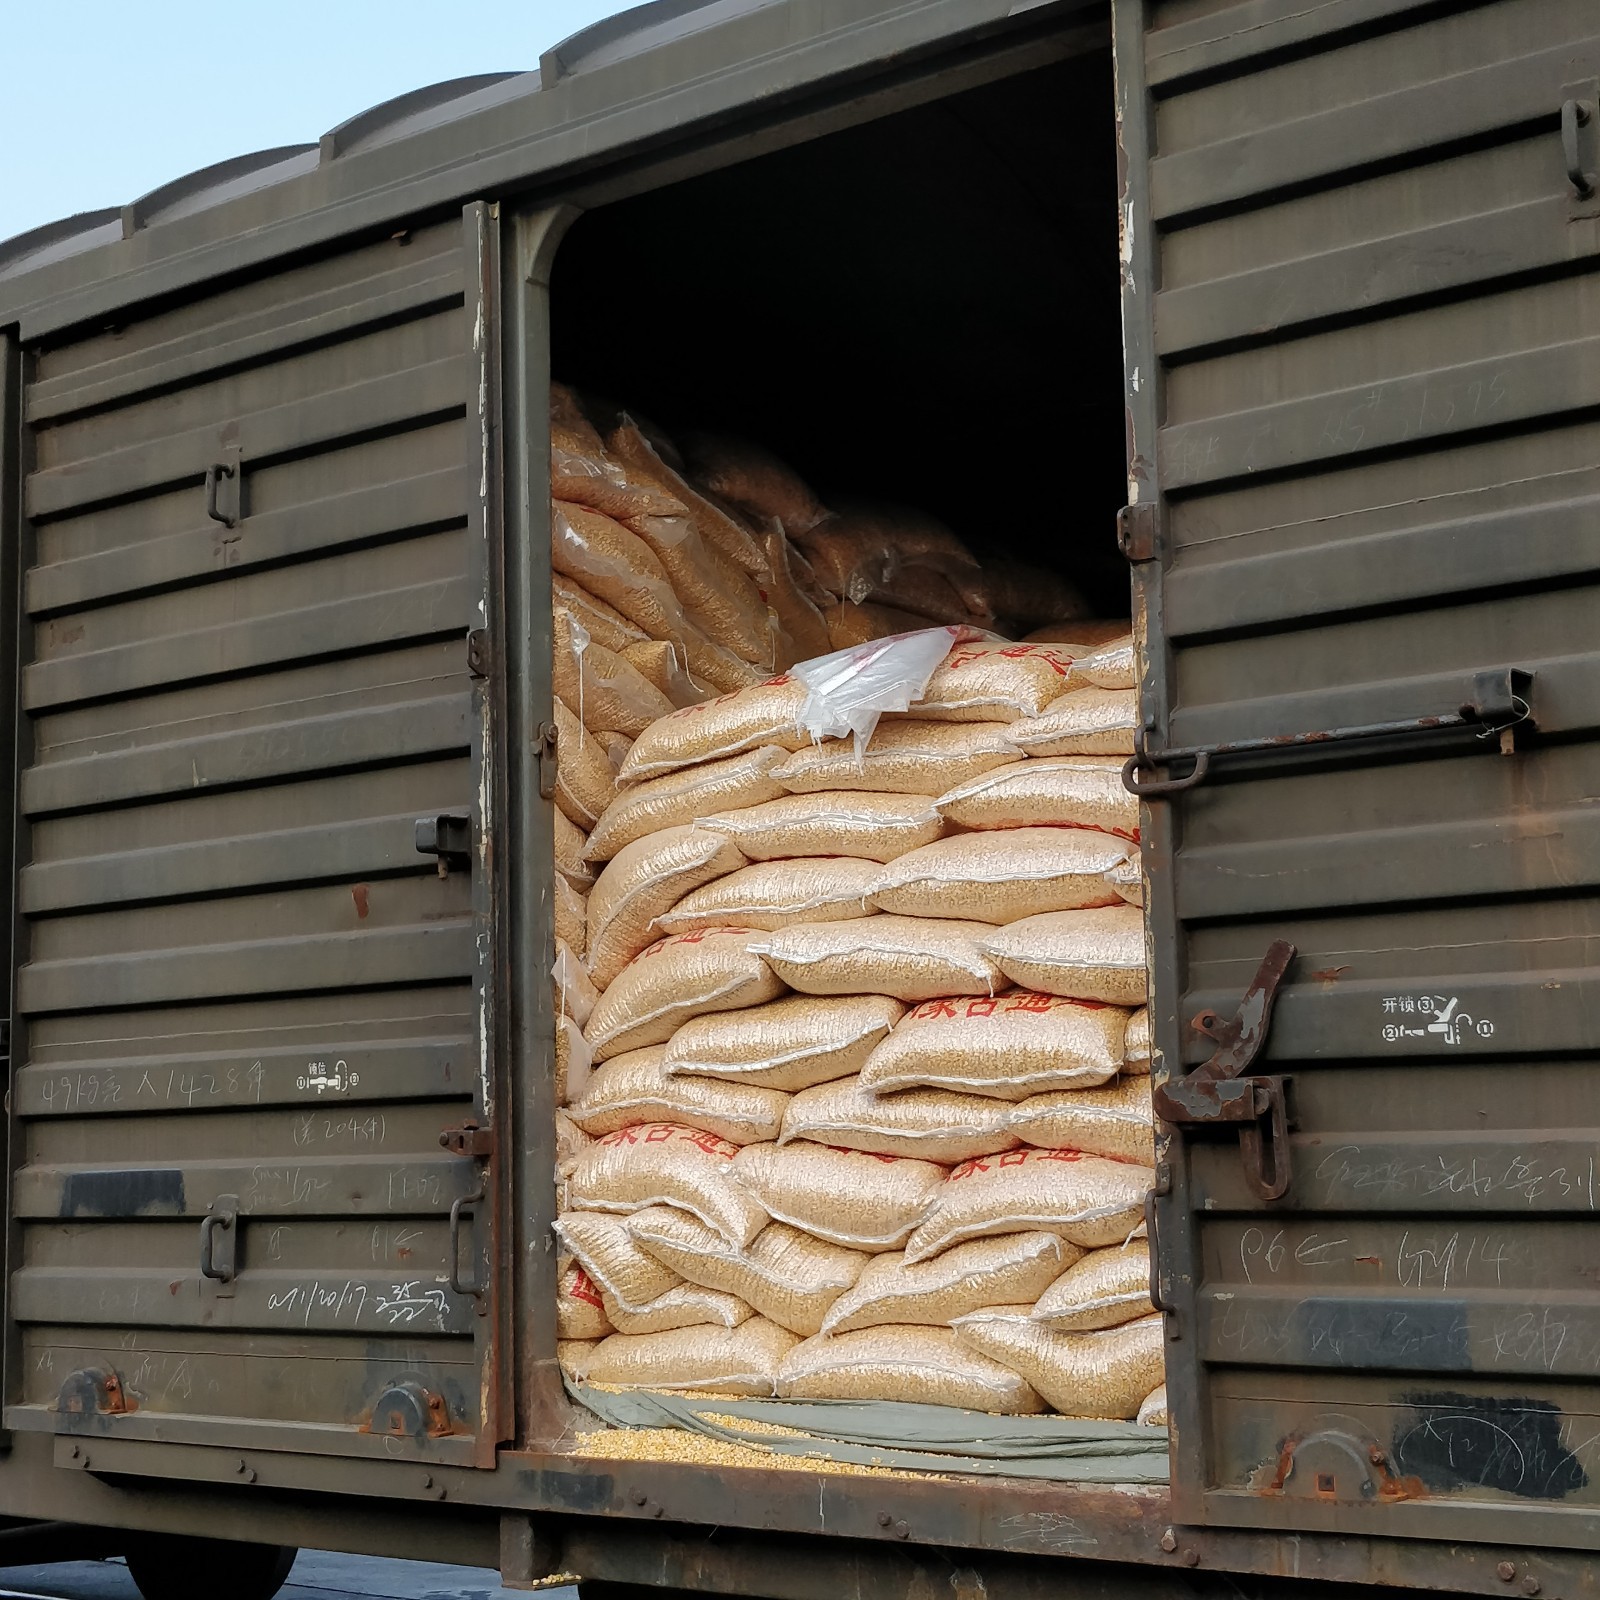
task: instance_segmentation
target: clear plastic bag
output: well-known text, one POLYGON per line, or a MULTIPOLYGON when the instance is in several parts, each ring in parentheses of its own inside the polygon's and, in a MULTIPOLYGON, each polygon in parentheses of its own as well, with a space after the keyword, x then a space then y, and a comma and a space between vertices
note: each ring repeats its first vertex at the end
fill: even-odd
POLYGON ((791 675, 807 690, 798 713, 798 722, 813 740, 853 736, 860 756, 884 712, 904 712, 921 697, 932 675, 966 633, 961 627, 944 627, 903 634, 853 647, 799 664, 791 675))
POLYGON ((558 697, 588 730, 637 735, 657 719, 674 711, 673 703, 626 659, 598 644, 574 614, 559 608, 554 614, 553 686, 558 697))

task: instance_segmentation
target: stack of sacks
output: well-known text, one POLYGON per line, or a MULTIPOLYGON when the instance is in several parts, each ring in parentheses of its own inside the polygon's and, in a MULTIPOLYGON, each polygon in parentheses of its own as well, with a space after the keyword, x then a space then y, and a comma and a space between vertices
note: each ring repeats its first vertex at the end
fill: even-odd
POLYGON ((919 1400, 995 1411, 1131 1417, 1161 1376, 1161 1341, 1138 1232, 1152 1157, 1147 1035, 1129 1020, 1144 991, 1142 919, 1124 900, 1138 819, 1112 756, 1022 760, 1007 732, 1070 692, 1079 657, 1057 645, 958 648, 906 716, 881 722, 859 759, 849 739, 807 745, 797 723, 803 688, 785 678, 674 713, 642 732, 620 768, 624 787, 593 830, 589 970, 599 991, 584 1036, 598 1066, 569 1115, 596 1143, 568 1162, 560 1237, 574 1261, 563 1279, 563 1358, 569 1373, 601 1382, 743 1394, 919 1400), (1005 938, 1026 923, 1054 929, 1045 941, 1005 938), (1143 1262, 1145 1300, 1121 1291, 1143 1262))

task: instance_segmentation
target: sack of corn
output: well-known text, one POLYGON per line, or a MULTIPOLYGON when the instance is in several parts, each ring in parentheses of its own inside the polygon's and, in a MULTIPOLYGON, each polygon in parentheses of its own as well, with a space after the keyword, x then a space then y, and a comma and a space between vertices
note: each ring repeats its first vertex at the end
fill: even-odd
POLYGON ((1125 1054, 1123 1070, 1126 1074, 1147 1076, 1151 1073, 1152 1048, 1148 1006, 1140 1006, 1130 1017, 1125 1038, 1125 1054))
POLYGON ((992 997, 935 999, 916 1005, 872 1052, 861 1072, 862 1087, 885 1096, 904 1089, 936 1088, 1017 1101, 1048 1091, 1086 1088, 1106 1083, 1118 1073, 1123 1059, 1127 1013, 1119 1008, 1027 991, 1010 991, 992 997))
MULTIPOLYGON (((1122 784, 1122 763, 1114 757, 1075 756, 1026 759, 998 767, 947 791, 934 801, 935 809, 952 824, 971 830, 1020 829, 1044 826, 1097 829, 1131 840, 1138 840, 1139 804, 1122 784)), ((1121 891, 1115 865, 1107 877, 1121 891)))
POLYGON ((1161 1317, 1152 1316, 1114 1328, 1086 1333, 1056 1333, 1032 1320, 1028 1308, 997 1308, 980 1311, 955 1319, 954 1330, 964 1344, 1017 1372, 1056 1410, 1070 1416, 1112 1420, 1133 1420, 1144 1397, 1162 1380, 1164 1343, 1161 1317))
POLYGON ((570 822, 586 833, 593 828, 610 803, 616 791, 617 775, 598 736, 586 729, 576 716, 558 699, 553 708, 557 736, 556 804, 570 822))
MULTIPOLYGON (((605 1299, 627 1311, 642 1311, 684 1280, 638 1246, 622 1217, 602 1212, 567 1211, 558 1216, 553 1227, 561 1246, 580 1262, 605 1299)), ((666 1206, 634 1214, 633 1219, 642 1223, 670 1212, 666 1206)))
POLYGON ((654 1045, 611 1057, 591 1073, 583 1092, 567 1108, 573 1123, 596 1139, 639 1122, 668 1122, 710 1133, 739 1146, 773 1141, 777 1136, 789 1097, 780 1091, 708 1078, 669 1075, 664 1068, 665 1045, 654 1045))
POLYGON ((797 744, 789 759, 772 769, 772 777, 793 793, 852 790, 919 795, 931 798, 990 769, 1016 760, 1017 750, 1006 738, 1011 724, 996 722, 945 723, 916 720, 886 721, 880 723, 859 755, 853 738, 828 739, 802 748, 797 744))
POLYGON ((589 731, 613 731, 634 736, 674 708, 671 701, 628 660, 597 642, 571 613, 558 609, 554 614, 553 680, 556 695, 589 731))
POLYGON ((1093 1250, 1068 1269, 1039 1296, 1032 1313, 1034 1320, 1058 1332, 1083 1332, 1112 1327, 1155 1313, 1150 1298, 1150 1263, 1147 1240, 1134 1239, 1121 1246, 1093 1250))
POLYGON ((1080 1088, 1035 1094, 1017 1103, 1009 1123, 1010 1130, 1025 1143, 1045 1148, 1069 1148, 1148 1166, 1154 1166, 1154 1128, 1148 1079, 1134 1076, 1112 1080, 1100 1087, 1080 1088))
POLYGON ((1050 1232, 1028 1232, 977 1240, 953 1247, 933 1259, 908 1265, 902 1251, 873 1255, 854 1285, 835 1301, 823 1319, 822 1330, 827 1335, 892 1323, 948 1327, 953 1319, 991 1305, 1030 1305, 1082 1256, 1080 1249, 1050 1232))
POLYGON ((799 536, 823 520, 829 513, 802 478, 772 452, 750 441, 712 433, 690 432, 680 440, 691 478, 721 501, 758 520, 777 519, 790 536, 799 536))
POLYGON ((905 1011, 903 1004, 884 995, 831 997, 790 996, 748 1009, 697 1017, 676 1030, 666 1048, 664 1069, 673 1074, 697 1075, 784 1091, 803 1090, 857 1073, 874 1046, 886 1036, 905 1011))
POLYGON ((1141 1006, 1146 999, 1145 924, 1139 909, 1121 904, 1027 916, 1004 927, 987 930, 979 940, 980 949, 1017 985, 1062 997, 1125 1006, 1141 1006))
POLYGON ((696 1326, 642 1335, 612 1334, 587 1355, 584 1382, 620 1388, 707 1391, 738 1397, 773 1397, 781 1360, 798 1341, 795 1335, 755 1315, 734 1327, 696 1326))
POLYGON ((908 1003, 952 995, 991 995, 1004 984, 998 966, 981 952, 978 939, 992 931, 988 925, 969 921, 878 914, 842 922, 793 925, 751 944, 788 987, 809 995, 886 995, 908 1003))
POLYGON ((730 1180, 750 1194, 770 1216, 827 1241, 853 1249, 874 1252, 899 1248, 923 1220, 946 1175, 944 1167, 919 1159, 871 1154, 797 1140, 784 1144, 753 1144, 741 1149, 730 1165, 730 1180))
POLYGON ((1039 1395, 1013 1368, 987 1357, 947 1328, 920 1326, 877 1326, 853 1332, 811 1338, 789 1350, 780 1366, 776 1386, 779 1397, 797 1399, 876 1400, 943 1405, 996 1414, 1032 1414, 1046 1409, 1039 1395))
POLYGON ((685 1283, 667 1291, 637 1312, 630 1312, 605 1299, 604 1306, 614 1331, 626 1334, 649 1334, 693 1327, 736 1328, 754 1314, 752 1308, 734 1296, 685 1283))
POLYGON ((1132 689, 1107 689, 1091 686, 1066 692, 1035 717, 1008 724, 1008 733, 1013 746, 1028 756, 1101 755, 1131 756, 1138 722, 1137 695, 1132 689))
POLYGON ((663 938, 643 951, 613 979, 596 1005, 584 1034, 597 1060, 667 1041, 684 1024, 704 1014, 746 1009, 776 998, 784 987, 755 946, 765 936, 744 928, 714 928, 663 938))
POLYGON ((685 767, 722 759, 762 746, 773 746, 796 752, 808 742, 798 719, 807 691, 799 681, 785 675, 677 711, 652 725, 637 739, 618 775, 627 782, 655 777, 685 767))
POLYGON ((697 827, 726 835, 752 861, 825 855, 854 857, 883 864, 945 835, 947 823, 926 796, 846 790, 823 791, 780 797, 736 811, 722 811, 694 818, 697 827))
POLYGON ((752 807, 787 793, 770 775, 772 768, 786 759, 788 751, 776 746, 762 746, 730 757, 675 770, 622 788, 615 793, 593 828, 583 854, 589 862, 609 862, 625 848, 649 835, 675 827, 695 824, 698 818, 730 807, 752 807))
POLYGON ((856 858, 831 856, 759 862, 745 867, 689 893, 668 912, 656 918, 656 925, 667 934, 720 925, 737 925, 771 932, 794 924, 846 920, 868 916, 867 895, 881 870, 877 864, 856 858))
POLYGON ((1166 1384, 1163 1382, 1147 1396, 1140 1405, 1135 1421, 1141 1425, 1165 1428, 1169 1422, 1166 1384))
POLYGON ((992 1097, 930 1088, 882 1095, 864 1086, 859 1076, 849 1076, 801 1090, 787 1102, 779 1142, 800 1139, 879 1155, 912 1157, 949 1165, 1015 1148, 1022 1140, 1010 1127, 1011 1105, 992 1097))
POLYGON ((557 1299, 557 1336, 563 1340, 584 1340, 604 1338, 615 1330, 606 1314, 600 1291, 580 1264, 572 1260, 558 1274, 557 1299))
POLYGON ((1144 1200, 1155 1178, 1150 1169, 1074 1151, 1028 1148, 973 1160, 955 1167, 935 1198, 927 1218, 906 1241, 906 1257, 911 1263, 928 1259, 967 1240, 1023 1231, 1051 1231, 1086 1249, 1122 1243, 1142 1224, 1144 1200))
POLYGON ((1137 687, 1137 652, 1130 634, 1103 644, 1093 652, 1073 662, 1073 677, 1083 684, 1109 690, 1131 691, 1137 687))
POLYGON ((747 1246, 740 1247, 691 1216, 654 1213, 636 1218, 632 1230, 638 1245, 687 1281, 734 1296, 753 1306, 760 1315, 803 1337, 817 1333, 830 1306, 858 1279, 869 1257, 861 1252, 828 1242, 779 1221, 767 1225, 747 1246))
POLYGON ((1069 687, 1073 658, 1053 645, 984 642, 957 645, 934 673, 911 715, 937 721, 1010 721, 1038 716, 1069 687))
POLYGON ((682 642, 689 624, 664 568, 645 542, 621 524, 603 514, 573 503, 555 502, 552 512, 552 570, 606 603, 649 638, 682 642))
POLYGON ((748 1191, 729 1182, 727 1168, 739 1146, 701 1131, 666 1122, 632 1125, 602 1138, 575 1159, 568 1180, 568 1201, 572 1209, 629 1213, 660 1205, 684 1210, 736 1246, 746 1246, 767 1223, 767 1216, 748 1191))

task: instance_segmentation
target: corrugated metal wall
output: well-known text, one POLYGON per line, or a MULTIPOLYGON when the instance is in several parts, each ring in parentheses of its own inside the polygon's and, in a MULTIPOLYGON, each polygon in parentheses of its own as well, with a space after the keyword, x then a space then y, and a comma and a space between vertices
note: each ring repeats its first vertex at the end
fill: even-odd
POLYGON ((1159 272, 1153 324, 1162 382, 1157 470, 1166 498, 1167 563, 1151 624, 1165 633, 1171 715, 1152 747, 1287 734, 1447 712, 1468 698, 1477 668, 1529 668, 1536 730, 1508 757, 1495 738, 1424 736, 1403 746, 1232 765, 1170 803, 1178 855, 1163 913, 1179 920, 1161 983, 1164 1050, 1205 1057, 1186 1020, 1209 1004, 1230 1015, 1272 939, 1301 949, 1271 1032, 1266 1070, 1292 1073, 1294 1184, 1280 1203, 1260 1202, 1243 1180, 1236 1140, 1191 1137, 1160 1220, 1170 1262, 1182 1512, 1205 1520, 1591 1546, 1600 1523, 1600 1297, 1596 1225, 1600 1092, 1595 1050, 1600 686, 1600 279, 1600 204, 1568 180, 1561 109, 1577 99, 1580 165, 1600 170, 1600 16, 1591 0, 1511 0, 1474 4, 1173 0, 1157 6, 1145 44, 1154 146, 1149 178, 1159 272))
MULTIPOLYGON (((469 675, 466 634, 489 619, 479 351, 486 347, 476 252, 459 222, 393 239, 25 356, 22 865, 14 1112, 18 1121, 5 1420, 15 1428, 60 1427, 59 1409, 117 1410, 119 1435, 404 1455, 410 1448, 359 1430, 478 1433, 486 1319, 447 1283, 451 1203, 481 1186, 477 1166, 440 1149, 440 1129, 486 1113, 489 905, 483 875, 461 858, 445 876, 416 846, 416 819, 450 814, 484 823, 486 690, 469 675), (214 1269, 237 1257, 232 1282, 200 1275, 201 1218, 231 1195, 240 1220, 213 1232, 214 1269), (209 516, 205 473, 216 466, 217 512, 209 516)), ((483 1281, 487 1217, 460 1242, 460 1269, 483 1281)), ((471 1453, 464 1436, 432 1443, 431 1458, 471 1453)))

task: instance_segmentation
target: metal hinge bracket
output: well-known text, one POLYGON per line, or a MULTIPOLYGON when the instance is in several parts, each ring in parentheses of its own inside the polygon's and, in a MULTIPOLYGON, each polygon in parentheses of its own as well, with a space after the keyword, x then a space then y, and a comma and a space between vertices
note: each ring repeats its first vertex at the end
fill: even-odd
POLYGON ((1124 557, 1132 564, 1158 560, 1161 553, 1164 517, 1160 506, 1157 502, 1139 502, 1122 507, 1117 516, 1117 543, 1124 557))
POLYGON ((536 732, 540 798, 551 799, 556 793, 559 759, 557 725, 552 721, 541 723, 536 732))
POLYGON ((485 680, 491 675, 492 653, 488 630, 483 627, 469 631, 466 642, 468 672, 474 679, 485 680))
POLYGON ((468 1118, 461 1126, 442 1130, 439 1136, 440 1146, 452 1155, 473 1159, 491 1159, 495 1152, 495 1131, 468 1118))
POLYGON ((447 877, 452 866, 464 869, 471 867, 471 818, 460 814, 442 814, 416 819, 414 826, 415 849, 420 854, 437 857, 439 877, 447 877))

